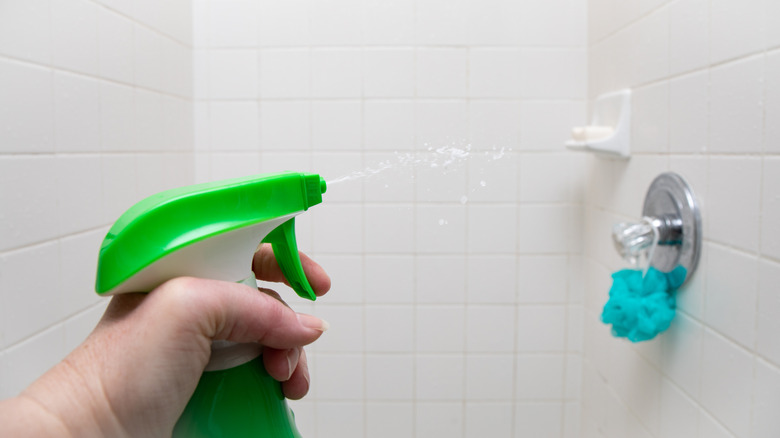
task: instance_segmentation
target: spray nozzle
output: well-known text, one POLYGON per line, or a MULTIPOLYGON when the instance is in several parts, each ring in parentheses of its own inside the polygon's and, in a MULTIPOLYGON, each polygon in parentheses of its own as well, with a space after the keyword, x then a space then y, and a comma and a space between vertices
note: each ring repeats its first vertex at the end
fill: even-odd
POLYGON ((96 291, 102 295, 130 292, 148 292, 165 281, 178 276, 191 276, 229 281, 237 281, 246 277, 259 241, 271 243, 284 276, 299 296, 313 300, 315 296, 303 272, 295 238, 294 217, 322 201, 322 195, 326 190, 326 183, 319 175, 291 172, 282 173, 259 175, 180 188, 158 193, 138 203, 119 218, 107 235, 101 248, 98 263, 96 291))

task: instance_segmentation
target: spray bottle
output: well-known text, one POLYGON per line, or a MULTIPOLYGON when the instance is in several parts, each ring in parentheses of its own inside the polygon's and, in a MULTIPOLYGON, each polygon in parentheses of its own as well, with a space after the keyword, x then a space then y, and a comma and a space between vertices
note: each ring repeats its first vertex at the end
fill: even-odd
MULTIPOLYGON (((169 279, 181 276, 191 276, 244 283, 257 287, 251 268, 253 256, 260 243, 270 243, 285 278, 299 296, 312 300, 316 297, 302 269, 295 237, 294 217, 321 202, 327 185, 320 175, 286 172, 255 176, 198 185, 164 191, 139 202, 124 213, 110 229, 101 246, 98 263, 96 290, 101 296, 132 292, 148 292, 169 279)), ((201 438, 235 438, 246 437, 301 438, 282 392, 280 383, 268 375, 263 366, 260 345, 213 341, 210 361, 174 430, 173 437, 201 438)))

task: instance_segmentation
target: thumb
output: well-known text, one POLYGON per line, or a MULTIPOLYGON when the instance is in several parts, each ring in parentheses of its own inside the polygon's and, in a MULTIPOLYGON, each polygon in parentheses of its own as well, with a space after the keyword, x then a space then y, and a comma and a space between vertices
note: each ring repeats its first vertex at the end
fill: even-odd
POLYGON ((214 280, 190 278, 178 278, 165 283, 149 299, 157 295, 164 303, 155 307, 160 311, 166 313, 170 323, 181 324, 185 327, 196 328, 200 335, 213 340, 227 340, 235 342, 256 342, 273 348, 284 349, 307 345, 317 340, 328 327, 328 323, 314 316, 295 312, 280 301, 251 287, 240 284, 214 280))

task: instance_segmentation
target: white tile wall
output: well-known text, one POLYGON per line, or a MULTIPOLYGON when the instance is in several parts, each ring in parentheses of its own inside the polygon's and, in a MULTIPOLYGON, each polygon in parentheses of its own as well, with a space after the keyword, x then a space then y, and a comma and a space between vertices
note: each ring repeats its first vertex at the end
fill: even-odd
MULTIPOLYGON (((14 103, 0 108, 0 201, 17 207, 0 216, 0 270, 25 272, 45 260, 73 273, 62 276, 63 296, 45 297, 70 303, 17 323, 2 310, 2 395, 11 395, 41 371, 25 364, 56 362, 101 312, 84 288, 95 266, 86 255, 115 216, 140 196, 194 180, 196 161, 199 179, 286 168, 310 170, 336 177, 381 161, 400 163, 397 150, 419 159, 430 147, 512 148, 503 159, 475 164, 480 157, 443 176, 423 166, 390 177, 332 186, 323 205, 309 214, 301 231, 302 245, 325 258, 334 274, 333 304, 324 298, 314 309, 331 317, 334 329, 312 353, 315 389, 298 416, 313 436, 477 436, 487 428, 502 436, 576 436, 579 415, 577 327, 583 324, 582 436, 632 436, 767 437, 777 435, 778 374, 776 274, 780 253, 773 224, 779 215, 775 200, 778 142, 778 33, 771 21, 778 7, 772 2, 526 0, 522 2, 333 0, 321 2, 248 0, 179 2, 165 8, 152 1, 35 0, 9 5, 0 16, 0 101, 14 103), (660 343, 646 348, 617 347, 596 319, 611 269, 619 267, 606 235, 615 219, 636 216, 647 181, 666 168, 682 172, 704 199, 706 255, 699 272, 680 298, 681 314, 660 343), (585 97, 627 86, 635 88, 635 155, 629 163, 569 160, 561 146, 571 126, 586 121, 585 97), (583 248, 586 312, 568 291, 577 280, 570 256, 583 248), (657 382, 651 407, 642 410, 640 377, 657 382), (193 125, 193 94, 198 99, 197 126, 193 125), (527 376, 538 369, 549 386, 527 376), (521 387, 537 395, 522 399, 521 387), (590 46, 585 46, 586 10, 590 46)), ((15 292, 27 288, 26 279, 5 275, 2 309, 39 309, 36 299, 15 292)))
POLYGON ((14 102, 18 105, 3 105, 1 110, 4 122, 4 128, 0 133, 0 149, 3 153, 40 152, 53 152, 55 148, 54 137, 54 102, 52 98, 54 91, 54 77, 50 70, 34 65, 17 62, 7 59, 0 59, 0 99, 4 102, 14 102))
POLYGON ((3 380, 0 397, 12 396, 74 348, 93 327, 106 303, 93 292, 95 259, 107 226, 142 195, 192 182, 192 72, 188 4, 180 2, 165 12, 150 3, 143 5, 117 1, 55 0, 3 5, 0 35, 0 94, 2 118, 0 125, 0 198, 4 207, 0 227, 0 271, 2 295, 0 342, 3 380))
POLYGON ((761 360, 756 360, 756 374, 755 378, 756 392, 754 397, 756 407, 753 413, 752 427, 751 430, 752 436, 763 438, 771 437, 780 433, 780 425, 774 415, 780 407, 780 370, 776 367, 761 360))
POLYGON ((678 292, 678 315, 660 341, 634 347, 612 339, 598 319, 609 282, 592 278, 587 282, 583 363, 582 436, 711 437, 745 437, 770 436, 779 432, 780 423, 765 414, 776 405, 777 341, 770 340, 778 315, 775 282, 777 263, 773 231, 765 226, 776 218, 773 189, 776 184, 775 148, 775 53, 766 52, 773 4, 759 0, 737 4, 725 1, 676 0, 667 2, 621 2, 621 9, 611 8, 612 2, 590 1, 589 97, 624 87, 634 88, 634 154, 629 163, 591 161, 585 207, 584 246, 586 276, 601 275, 622 265, 603 240, 612 222, 638 217, 642 195, 654 174, 669 169, 682 174, 692 185, 701 202, 704 231, 703 257, 692 281, 678 292), (642 380, 650 378, 659 385, 657 409, 642 408, 638 401, 651 396, 642 380), (668 142, 668 149, 658 146, 656 137, 668 142))

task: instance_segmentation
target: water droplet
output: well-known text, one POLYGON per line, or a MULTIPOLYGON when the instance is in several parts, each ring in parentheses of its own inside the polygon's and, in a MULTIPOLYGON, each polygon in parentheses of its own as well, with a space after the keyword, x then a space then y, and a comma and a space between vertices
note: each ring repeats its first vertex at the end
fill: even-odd
POLYGON ((460 199, 461 204, 465 204, 464 205, 468 202, 468 197, 465 195, 463 195, 460 199))
POLYGON ((480 185, 481 187, 485 187, 487 185, 486 181, 482 180, 481 182, 480 180, 480 185))
POLYGON ((439 222, 438 222, 440 226, 447 225, 448 223, 448 221, 444 219, 439 219, 439 222))

